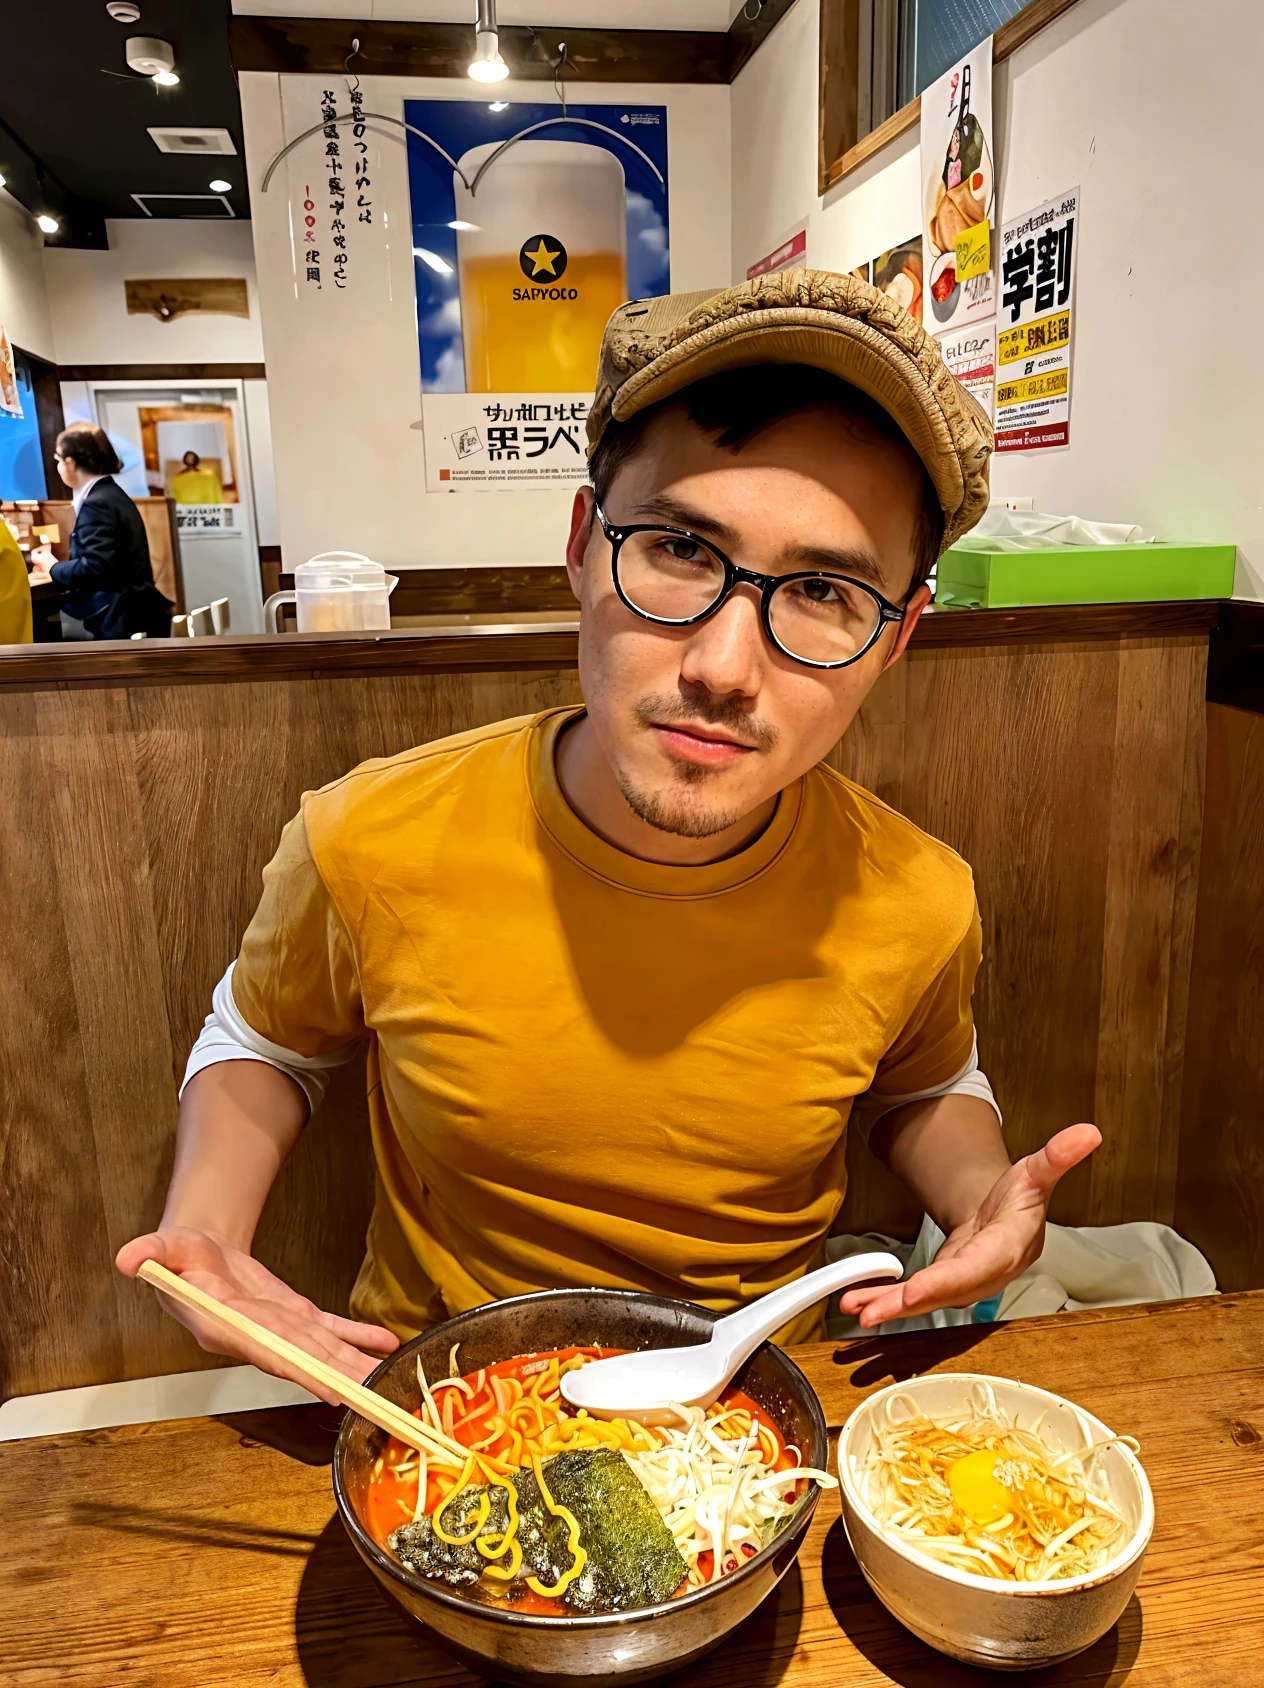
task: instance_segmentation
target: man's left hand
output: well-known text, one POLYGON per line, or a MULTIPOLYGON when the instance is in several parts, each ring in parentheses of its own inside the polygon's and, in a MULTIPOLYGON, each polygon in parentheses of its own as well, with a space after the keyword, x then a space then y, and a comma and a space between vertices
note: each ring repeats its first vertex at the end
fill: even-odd
POLYGON ((948 1307, 964 1307, 998 1294, 1038 1258, 1043 1248, 1047 1207, 1059 1179, 1093 1152, 1103 1140, 1096 1126, 1082 1122, 1056 1133, 1042 1149, 1018 1161, 998 1179, 974 1214, 951 1231, 931 1264, 902 1283, 853 1289, 840 1298, 842 1313, 858 1317, 863 1328, 948 1307))

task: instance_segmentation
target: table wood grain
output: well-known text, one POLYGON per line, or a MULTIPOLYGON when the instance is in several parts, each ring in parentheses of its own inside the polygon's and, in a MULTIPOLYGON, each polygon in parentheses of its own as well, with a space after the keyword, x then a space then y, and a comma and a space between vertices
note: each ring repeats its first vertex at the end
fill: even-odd
MULTIPOLYGON (((86 1432, 0 1446, 0 1683, 6 1688, 449 1688, 474 1688, 475 1680, 405 1620, 359 1564, 334 1510, 328 1469, 338 1414, 328 1408, 308 1408, 86 1432)), ((1118 1430, 1137 1435, 1156 1498, 1156 1530, 1137 1593, 1117 1627, 1084 1655, 1033 1678, 1038 1684, 1104 1688, 1264 1688, 1264 1290, 1215 1298, 795 1349, 835 1432, 867 1391, 928 1370, 973 1370, 1017 1378, 1067 1394, 1118 1430)), ((864 1584, 846 1542, 836 1494, 826 1494, 797 1564, 771 1599, 687 1679, 690 1688, 958 1688, 992 1678, 939 1657, 894 1623, 864 1584)))

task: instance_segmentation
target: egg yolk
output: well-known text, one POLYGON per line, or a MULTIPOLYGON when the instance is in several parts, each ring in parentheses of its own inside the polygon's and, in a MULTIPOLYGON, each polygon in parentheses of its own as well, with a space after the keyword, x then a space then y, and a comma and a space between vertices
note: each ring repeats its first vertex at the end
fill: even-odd
POLYGON ((948 1469, 947 1478, 955 1502, 973 1523, 984 1526, 996 1522, 1012 1509, 1011 1492, 995 1477, 995 1470, 1002 1458, 995 1450, 980 1450, 971 1453, 954 1462, 948 1469))

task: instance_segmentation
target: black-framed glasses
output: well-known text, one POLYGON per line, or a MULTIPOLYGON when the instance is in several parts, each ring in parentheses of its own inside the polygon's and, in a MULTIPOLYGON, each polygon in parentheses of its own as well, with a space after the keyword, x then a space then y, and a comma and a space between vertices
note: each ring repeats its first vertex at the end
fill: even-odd
POLYGON ((595 504, 595 514, 612 549, 612 574, 621 602, 643 619, 665 626, 690 626, 715 613, 740 583, 758 589, 764 632, 776 649, 797 662, 817 668, 841 668, 856 662, 872 648, 889 622, 902 622, 905 612, 868 584, 840 573, 815 570, 768 576, 737 566, 712 543, 682 528, 650 525, 613 526, 595 504))

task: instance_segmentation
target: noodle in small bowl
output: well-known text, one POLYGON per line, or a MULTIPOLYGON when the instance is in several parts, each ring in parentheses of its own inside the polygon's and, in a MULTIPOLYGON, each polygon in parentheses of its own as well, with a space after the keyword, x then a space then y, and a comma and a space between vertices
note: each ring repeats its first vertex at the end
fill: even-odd
POLYGON ((1152 1492, 1130 1439, 1120 1437, 1083 1409, 1052 1393, 1004 1378, 961 1374, 930 1374, 878 1390, 853 1412, 840 1434, 838 1461, 845 1529, 863 1575, 890 1613, 929 1646, 972 1665, 1011 1671, 1041 1668, 1077 1654, 1103 1636, 1119 1618, 1134 1591, 1154 1523, 1152 1492))

